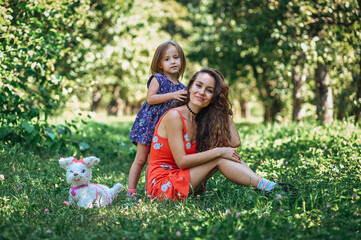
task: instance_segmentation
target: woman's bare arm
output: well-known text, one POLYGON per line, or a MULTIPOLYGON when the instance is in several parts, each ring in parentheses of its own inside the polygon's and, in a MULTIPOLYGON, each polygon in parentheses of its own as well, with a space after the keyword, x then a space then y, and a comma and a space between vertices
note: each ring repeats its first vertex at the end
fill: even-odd
POLYGON ((230 114, 229 119, 229 127, 231 138, 229 143, 230 145, 230 147, 237 148, 241 145, 241 142, 239 134, 232 117, 230 114))
POLYGON ((183 124, 181 118, 179 114, 176 110, 170 110, 167 114, 163 119, 164 123, 164 127, 171 151, 178 167, 182 169, 195 167, 216 159, 222 157, 234 161, 239 162, 239 157, 235 150, 231 147, 217 148, 202 152, 188 155, 185 152, 183 138, 183 124))

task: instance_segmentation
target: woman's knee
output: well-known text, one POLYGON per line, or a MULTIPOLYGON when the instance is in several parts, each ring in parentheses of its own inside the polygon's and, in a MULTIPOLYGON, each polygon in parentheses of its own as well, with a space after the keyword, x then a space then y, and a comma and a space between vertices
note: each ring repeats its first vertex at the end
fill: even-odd
POLYGON ((228 161, 230 161, 230 160, 223 158, 219 158, 215 160, 216 164, 216 166, 219 166, 224 164, 228 161))

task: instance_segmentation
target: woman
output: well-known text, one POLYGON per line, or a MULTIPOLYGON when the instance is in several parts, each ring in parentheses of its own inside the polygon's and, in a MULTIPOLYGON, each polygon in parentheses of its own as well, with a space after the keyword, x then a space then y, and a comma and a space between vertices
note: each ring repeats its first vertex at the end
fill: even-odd
POLYGON ((266 191, 271 191, 274 187, 275 183, 260 177, 256 174, 240 159, 239 154, 235 148, 239 147, 241 143, 237 129, 232 119, 229 98, 229 89, 221 73, 214 69, 204 68, 193 76, 188 85, 188 96, 187 100, 164 114, 159 121, 154 131, 149 159, 147 189, 148 193, 152 198, 181 200, 189 196, 191 192, 198 192, 212 175, 219 170, 226 178, 240 185, 250 185, 266 191))

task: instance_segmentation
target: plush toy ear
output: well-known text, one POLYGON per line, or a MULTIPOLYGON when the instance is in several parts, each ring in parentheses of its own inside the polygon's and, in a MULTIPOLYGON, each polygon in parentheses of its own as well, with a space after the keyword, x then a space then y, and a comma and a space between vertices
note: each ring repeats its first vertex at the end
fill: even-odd
POLYGON ((96 164, 100 161, 100 159, 93 156, 88 157, 83 159, 85 165, 88 165, 86 166, 91 167, 96 164))
POLYGON ((61 158, 59 159, 59 163, 62 168, 67 169, 69 166, 70 165, 72 164, 72 159, 73 161, 74 157, 69 157, 65 158, 61 158))

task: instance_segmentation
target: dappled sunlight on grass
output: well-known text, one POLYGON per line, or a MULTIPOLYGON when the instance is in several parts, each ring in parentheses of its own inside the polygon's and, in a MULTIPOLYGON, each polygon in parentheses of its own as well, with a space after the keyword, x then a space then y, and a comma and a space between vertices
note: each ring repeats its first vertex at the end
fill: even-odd
MULTIPOLYGON (((2 161, 0 172, 4 177, 0 181, 0 233, 3 238, 51 238, 55 239, 94 238, 104 237, 122 239, 172 239, 179 236, 185 239, 265 238, 270 239, 304 238, 321 239, 333 237, 347 239, 360 237, 361 192, 359 185, 361 178, 361 146, 358 141, 361 135, 360 129, 349 124, 341 122, 335 123, 330 127, 319 126, 313 123, 278 125, 267 125, 243 122, 237 122, 243 145, 239 148, 241 157, 253 169, 262 176, 284 182, 289 182, 298 188, 298 195, 294 197, 280 191, 275 191, 268 197, 248 186, 237 186, 218 173, 209 180, 205 194, 192 197, 183 202, 151 201, 144 192, 144 171, 138 189, 138 200, 127 200, 124 189, 111 206, 103 209, 82 209, 70 208, 63 203, 68 200, 68 190, 70 186, 65 182, 65 171, 59 167, 58 160, 62 153, 58 153, 48 157, 40 151, 36 152, 25 151, 21 146, 0 145, 0 157, 2 161)), ((118 181, 126 187, 129 168, 134 158, 136 149, 127 137, 133 121, 106 120, 97 123, 93 120, 80 126, 83 130, 81 136, 73 136, 88 144, 89 148, 80 150, 76 156, 95 155, 101 159, 100 163, 93 168, 93 182, 105 184, 111 186, 118 181)))

